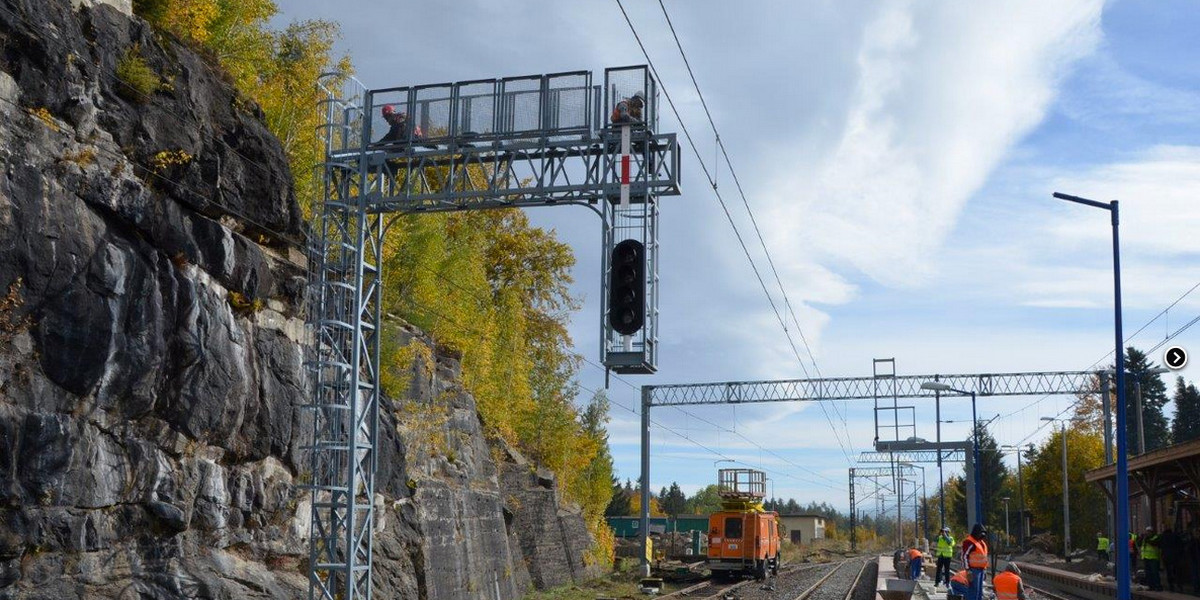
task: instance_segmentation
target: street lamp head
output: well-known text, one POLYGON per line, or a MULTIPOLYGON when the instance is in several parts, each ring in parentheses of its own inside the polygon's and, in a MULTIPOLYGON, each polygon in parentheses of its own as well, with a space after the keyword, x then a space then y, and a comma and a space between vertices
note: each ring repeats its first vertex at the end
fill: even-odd
POLYGON ((944 383, 932 381, 928 381, 921 384, 921 389, 929 390, 934 391, 952 391, 952 387, 949 385, 944 383))
POLYGON ((1045 421, 1052 422, 1056 420, 1054 417, 1041 417, 1040 420, 1045 421))

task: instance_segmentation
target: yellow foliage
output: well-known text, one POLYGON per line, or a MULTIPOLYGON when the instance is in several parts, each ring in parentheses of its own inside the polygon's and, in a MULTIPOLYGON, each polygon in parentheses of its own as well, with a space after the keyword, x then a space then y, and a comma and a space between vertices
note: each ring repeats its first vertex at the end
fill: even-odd
POLYGON ((155 154, 151 162, 155 173, 161 173, 174 166, 178 166, 185 165, 191 161, 193 157, 185 151, 183 149, 170 151, 164 150, 155 154))
POLYGON ((264 307, 263 301, 257 298, 253 299, 248 298, 245 294, 231 290, 227 292, 227 299, 234 312, 238 314, 247 314, 259 311, 264 307))
POLYGON ((40 107, 36 109, 26 109, 28 113, 41 121, 48 128, 55 132, 59 132, 60 128, 51 113, 44 107, 40 107))
MULTIPOLYGON (((639 490, 630 498, 630 511, 632 515, 641 515, 641 494, 639 490)), ((666 516, 659 507, 657 498, 651 493, 650 500, 650 506, 649 515, 652 517, 662 517, 666 516)))
POLYGON ((216 0, 176 0, 167 4, 163 17, 162 26, 181 37, 203 43, 209 40, 211 33, 210 27, 220 14, 220 3, 216 0))

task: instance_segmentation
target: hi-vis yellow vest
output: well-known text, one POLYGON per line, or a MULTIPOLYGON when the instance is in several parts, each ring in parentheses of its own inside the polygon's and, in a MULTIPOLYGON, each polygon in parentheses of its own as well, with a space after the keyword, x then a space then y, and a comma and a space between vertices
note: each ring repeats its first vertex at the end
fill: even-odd
POLYGON ((936 556, 940 558, 952 558, 955 545, 954 537, 939 536, 937 540, 937 552, 936 556))

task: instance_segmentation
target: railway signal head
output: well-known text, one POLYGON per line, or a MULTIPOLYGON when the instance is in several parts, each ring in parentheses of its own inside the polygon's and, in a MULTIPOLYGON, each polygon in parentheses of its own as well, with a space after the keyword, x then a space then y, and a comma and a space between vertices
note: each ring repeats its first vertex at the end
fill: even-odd
POLYGON ((609 297, 609 323, 612 329, 623 335, 632 335, 643 327, 645 320, 645 296, 646 282, 645 247, 639 240, 627 239, 617 244, 612 251, 610 266, 609 297))

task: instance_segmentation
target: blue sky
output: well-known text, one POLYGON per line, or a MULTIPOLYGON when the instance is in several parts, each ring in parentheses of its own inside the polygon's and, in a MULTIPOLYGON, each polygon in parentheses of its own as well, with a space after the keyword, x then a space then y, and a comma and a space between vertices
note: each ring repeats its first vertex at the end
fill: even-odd
MULTIPOLYGON (((873 357, 895 357, 899 374, 1087 369, 1113 348, 1110 232, 1107 213, 1050 199, 1054 190, 1121 203, 1126 333, 1135 331, 1200 281, 1200 43, 1200 14, 1190 2, 1085 0, 984 2, 729 2, 665 0, 819 367, 824 376, 869 376, 873 357)), ((387 87, 645 63, 614 1, 547 2, 353 2, 334 5, 318 0, 279 0, 281 19, 327 18, 343 25, 342 50, 350 55, 368 87, 387 87)), ((662 350, 659 375, 613 381, 611 439, 620 477, 637 479, 638 427, 635 385, 804 376, 693 155, 685 156, 684 196, 663 199, 662 350)), ((652 487, 678 482, 689 492, 715 480, 714 461, 725 455, 770 471, 778 496, 846 505, 846 468, 873 437, 869 402, 827 406, 833 428, 818 406, 790 404, 657 410, 653 418, 689 437, 654 430, 652 487)), ((567 209, 533 211, 532 216, 577 248, 576 291, 586 301, 571 329, 580 354, 597 363, 599 236, 593 217, 567 209)), ((627 9, 706 160, 712 163, 714 141, 657 2, 626 0, 627 9)), ((991 430, 1002 443, 1042 439, 1039 417, 1058 414, 1069 398, 980 399, 980 418, 1002 413, 991 430)), ((1198 289, 1132 341, 1148 349, 1200 313, 1198 289)), ((943 437, 964 437, 970 406, 947 401, 943 437)), ((753 230, 722 165, 722 189, 744 234, 753 230)), ((933 409, 918 405, 919 436, 933 437, 933 409)), ((579 382, 591 390, 603 385, 603 372, 585 365, 579 382)), ((1200 326, 1173 341, 1200 353, 1200 326)), ((678 122, 664 111, 660 129, 678 132, 678 122)), ((1194 381, 1195 365, 1181 373, 1194 381)), ((766 269, 760 249, 752 255, 766 269)))

